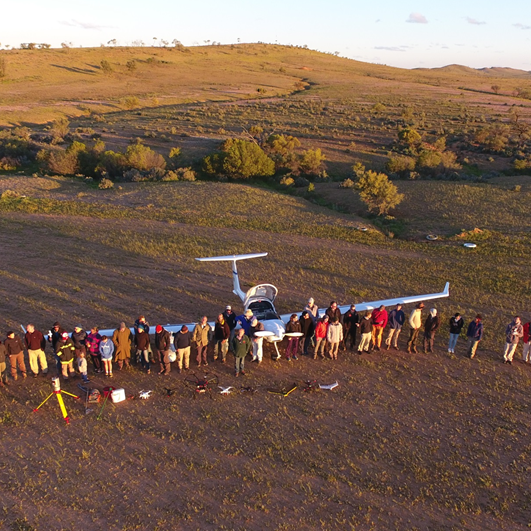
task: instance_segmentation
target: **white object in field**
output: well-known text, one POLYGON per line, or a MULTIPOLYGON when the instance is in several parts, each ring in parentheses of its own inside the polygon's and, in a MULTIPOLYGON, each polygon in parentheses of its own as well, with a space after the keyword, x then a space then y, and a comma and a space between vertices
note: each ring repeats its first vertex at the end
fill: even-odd
POLYGON ((230 394, 231 392, 234 388, 233 386, 224 387, 222 386, 217 386, 221 389, 220 394, 230 394))
POLYGON ((139 392, 139 398, 142 399, 146 399, 150 398, 151 393, 153 392, 152 390, 146 391, 143 390, 139 392))
POLYGON ((469 249, 475 248, 478 246, 474 243, 465 243, 464 246, 466 248, 471 248, 469 249))
POLYGON ((438 238, 438 236, 433 234, 430 234, 426 236, 426 239, 430 241, 436 241, 438 238))
POLYGON ((301 332, 292 332, 288 333, 283 334, 287 337, 299 337, 303 336, 303 333, 301 332))
POLYGON ((123 388, 119 388, 112 391, 111 395, 111 399, 113 403, 118 403, 126 400, 125 394, 125 390, 123 388))
POLYGON ((319 384, 319 388, 322 389, 328 390, 332 390, 337 387, 339 385, 337 381, 336 382, 328 385, 319 384))
POLYGON ((366 227, 359 227, 358 230, 365 232, 368 230, 366 227))
POLYGON ((177 358, 176 352, 172 351, 170 351, 169 355, 168 353, 168 358, 171 363, 175 362, 177 358))

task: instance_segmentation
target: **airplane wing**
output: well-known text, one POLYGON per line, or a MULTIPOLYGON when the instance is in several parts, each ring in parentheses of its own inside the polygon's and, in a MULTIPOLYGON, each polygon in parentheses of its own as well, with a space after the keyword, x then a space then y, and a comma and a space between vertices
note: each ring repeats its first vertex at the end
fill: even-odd
MULTIPOLYGON (((430 294, 416 295, 382 300, 358 303, 354 301, 353 302, 356 306, 356 310, 359 312, 367 310, 372 310, 378 308, 382 305, 389 307, 394 306, 399 303, 403 305, 442 298, 449 297, 449 282, 446 282, 443 292, 430 294)), ((343 314, 350 309, 350 304, 348 305, 338 306, 342 314, 343 314)), ((288 322, 292 313, 288 314, 283 314, 279 317, 286 323, 288 322)), ((323 316, 326 310, 322 308, 319 312, 319 317, 323 316)), ((302 312, 294 312, 300 317, 302 312)))

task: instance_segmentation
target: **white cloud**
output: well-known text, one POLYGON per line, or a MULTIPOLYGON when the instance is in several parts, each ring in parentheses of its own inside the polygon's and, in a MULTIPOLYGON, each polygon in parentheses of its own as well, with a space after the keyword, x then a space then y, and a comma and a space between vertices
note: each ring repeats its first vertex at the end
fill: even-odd
POLYGON ((487 23, 483 21, 477 21, 479 20, 470 17, 466 17, 466 21, 470 24, 475 25, 483 25, 487 23))
POLYGON ((516 23, 512 25, 518 29, 527 30, 531 29, 531 26, 525 25, 521 23, 516 23))
POLYGON ((374 49, 381 50, 396 52, 405 52, 408 47, 403 45, 401 46, 375 46, 374 49))
POLYGON ((96 30, 98 31, 105 28, 109 28, 109 26, 100 25, 91 23, 83 22, 78 21, 74 19, 72 19, 68 21, 60 21, 60 24, 73 27, 78 27, 83 29, 92 30, 96 30))
POLYGON ((419 13, 411 13, 406 21, 406 22, 411 23, 427 24, 429 22, 428 21, 425 16, 419 13))

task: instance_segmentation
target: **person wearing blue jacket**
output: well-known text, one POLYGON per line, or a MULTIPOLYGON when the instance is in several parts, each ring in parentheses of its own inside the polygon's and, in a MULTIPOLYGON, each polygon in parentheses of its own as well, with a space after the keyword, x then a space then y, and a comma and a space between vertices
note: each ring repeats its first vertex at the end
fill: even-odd
POLYGON ((395 350, 399 350, 398 343, 398 338, 402 329, 402 327, 405 321, 405 315, 401 308, 403 307, 399 302, 396 306, 396 308, 391 311, 388 316, 388 320, 390 327, 388 336, 385 342, 387 346, 388 351, 392 345, 395 350))

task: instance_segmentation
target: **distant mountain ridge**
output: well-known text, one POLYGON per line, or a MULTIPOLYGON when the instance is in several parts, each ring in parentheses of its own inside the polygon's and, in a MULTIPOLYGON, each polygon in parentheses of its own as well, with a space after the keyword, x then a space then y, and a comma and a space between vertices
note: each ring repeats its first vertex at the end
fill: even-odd
POLYGON ((476 69, 462 65, 456 64, 451 64, 443 67, 431 68, 417 68, 412 70, 421 71, 431 71, 429 72, 437 71, 449 73, 463 73, 480 75, 482 74, 496 77, 519 78, 531 78, 531 71, 527 71, 508 67, 485 67, 476 69))

